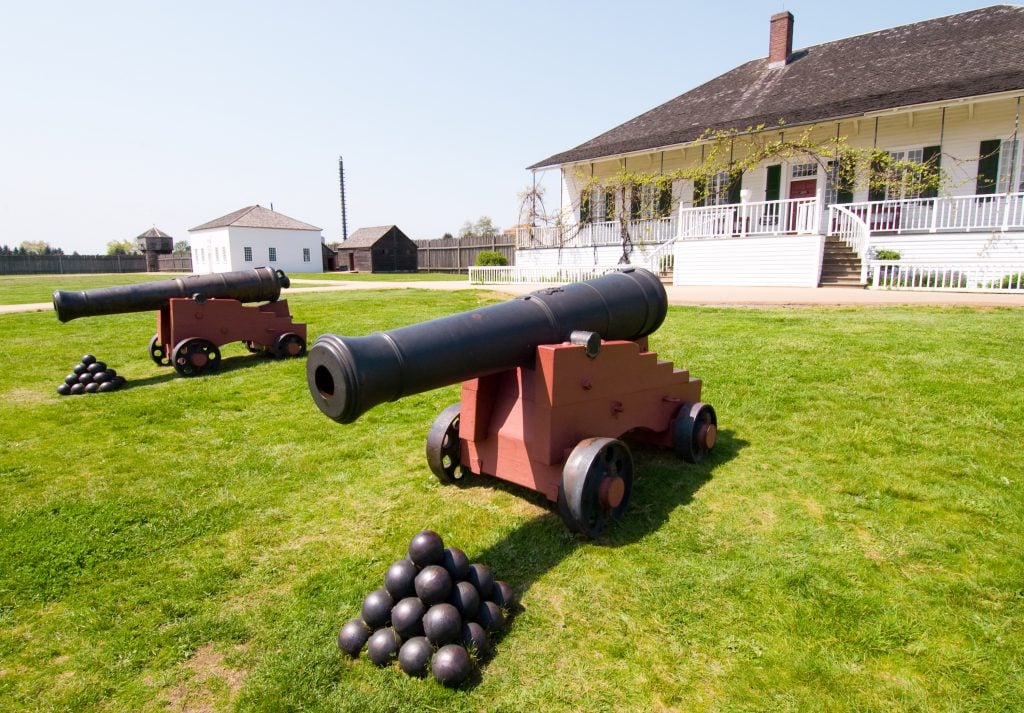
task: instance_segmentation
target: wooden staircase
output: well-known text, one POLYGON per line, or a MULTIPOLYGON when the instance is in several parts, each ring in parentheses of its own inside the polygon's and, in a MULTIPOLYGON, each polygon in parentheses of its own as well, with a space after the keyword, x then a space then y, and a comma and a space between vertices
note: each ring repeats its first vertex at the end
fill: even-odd
POLYGON ((865 287, 860 283, 861 261, 855 251, 839 238, 832 236, 826 236, 819 287, 865 287))

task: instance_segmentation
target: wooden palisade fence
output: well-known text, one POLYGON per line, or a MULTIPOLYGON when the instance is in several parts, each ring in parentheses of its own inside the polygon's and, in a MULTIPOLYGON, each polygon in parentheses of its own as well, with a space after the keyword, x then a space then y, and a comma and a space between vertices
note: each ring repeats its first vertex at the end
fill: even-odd
POLYGON ((500 236, 488 237, 444 238, 416 241, 418 248, 418 270, 426 272, 467 272, 469 267, 474 265, 480 252, 493 251, 504 255, 510 265, 514 265, 515 251, 515 236, 500 236))

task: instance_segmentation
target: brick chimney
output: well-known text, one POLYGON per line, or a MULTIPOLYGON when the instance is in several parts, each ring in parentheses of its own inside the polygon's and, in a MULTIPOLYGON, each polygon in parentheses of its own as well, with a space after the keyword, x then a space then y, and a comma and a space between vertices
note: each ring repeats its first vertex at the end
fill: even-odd
POLYGON ((770 41, 768 61, 769 67, 773 68, 785 66, 792 51, 792 41, 794 17, 789 11, 783 11, 772 16, 770 22, 770 41))

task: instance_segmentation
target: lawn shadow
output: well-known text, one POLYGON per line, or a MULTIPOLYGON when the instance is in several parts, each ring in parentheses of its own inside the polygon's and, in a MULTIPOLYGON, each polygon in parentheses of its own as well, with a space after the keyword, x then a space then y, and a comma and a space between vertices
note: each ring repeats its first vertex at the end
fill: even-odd
POLYGON ((273 360, 263 354, 243 354, 222 359, 218 369, 207 374, 203 374, 193 377, 180 376, 172 366, 161 367, 167 370, 157 375, 138 379, 127 379, 121 390, 144 387, 166 382, 175 378, 187 379, 191 378, 196 379, 216 378, 220 374, 229 373, 238 370, 252 367, 258 364, 273 360))
MULTIPOLYGON (((640 444, 629 444, 634 455, 635 475, 630 503, 621 520, 611 526, 606 533, 596 540, 588 540, 569 531, 560 517, 556 506, 539 493, 493 478, 472 478, 468 487, 485 487, 498 489, 523 497, 548 511, 518 527, 481 552, 469 553, 474 560, 488 564, 499 578, 508 581, 516 594, 516 603, 509 613, 512 620, 522 609, 519 600, 538 579, 557 566, 576 549, 584 545, 614 547, 635 543, 659 529, 678 507, 684 507, 693 501, 695 495, 712 477, 715 468, 735 458, 748 442, 738 438, 729 430, 720 430, 715 448, 705 460, 697 464, 684 463, 672 450, 640 444)), ((492 638, 492 651, 481 659, 481 665, 486 666, 509 627, 505 627, 492 638)), ((467 687, 474 687, 479 679, 467 681, 467 687)))

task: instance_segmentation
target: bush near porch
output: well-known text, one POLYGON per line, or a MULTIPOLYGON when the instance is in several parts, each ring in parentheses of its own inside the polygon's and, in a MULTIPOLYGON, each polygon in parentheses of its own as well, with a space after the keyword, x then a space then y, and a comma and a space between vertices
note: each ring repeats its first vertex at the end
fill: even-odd
MULTIPOLYGON (((422 451, 427 428, 459 392, 454 386, 378 407, 347 427, 330 422, 315 408, 307 392, 303 360, 272 362, 226 347, 223 372, 206 378, 183 380, 152 364, 144 347, 154 328, 152 313, 85 319, 61 325, 52 314, 0 315, 5 346, 0 355, 0 697, 6 710, 566 710, 1014 710, 1024 698, 1024 501, 1019 451, 1024 434, 1021 310, 922 309, 672 309, 650 346, 705 381, 705 398, 717 408, 722 433, 713 458, 689 467, 667 452, 638 448, 635 497, 624 521, 598 544, 577 541, 544 503, 506 486, 443 487, 429 474, 422 451), (507 578, 523 605, 475 688, 455 691, 340 657, 333 639, 413 533, 429 526, 507 578), (61 398, 54 391, 69 367, 86 351, 99 355, 129 379, 129 389, 111 394, 61 398)), ((490 303, 493 292, 305 293, 289 298, 295 317, 320 332, 363 334, 490 303)))

